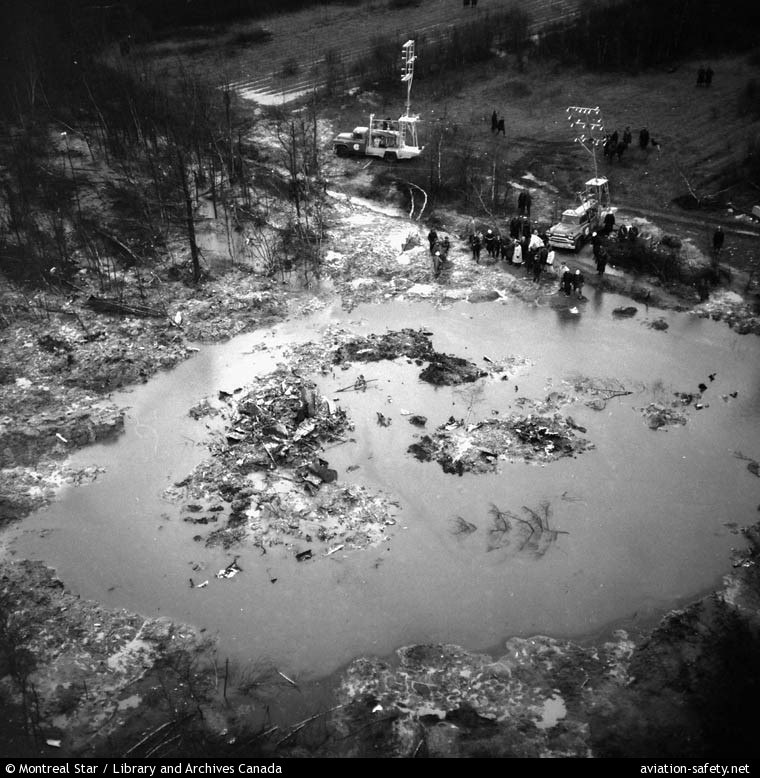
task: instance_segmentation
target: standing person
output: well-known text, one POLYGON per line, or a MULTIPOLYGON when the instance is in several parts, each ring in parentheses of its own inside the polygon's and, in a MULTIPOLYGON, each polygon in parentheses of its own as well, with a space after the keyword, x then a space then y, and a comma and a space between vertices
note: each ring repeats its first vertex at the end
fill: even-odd
POLYGON ((627 126, 624 131, 622 139, 623 143, 627 146, 631 145, 632 141, 632 134, 629 126, 627 126))
POLYGON ((489 256, 493 256, 495 237, 492 229, 489 228, 486 233, 484 240, 485 247, 487 252, 489 256))
POLYGON ((498 119, 496 110, 494 110, 491 117, 491 129, 492 133, 496 133, 498 129, 498 119))
POLYGON ((505 120, 503 117, 498 119, 497 130, 496 134, 498 135, 500 132, 504 137, 505 135, 505 120))
POLYGON ((514 250, 514 238, 505 237, 502 241, 501 248, 501 259, 508 264, 511 264, 513 256, 514 250))
POLYGON ((639 135, 639 145, 642 150, 646 150, 649 144, 650 137, 648 129, 645 127, 640 130, 639 135))
POLYGON ((561 287, 567 298, 571 295, 573 287, 573 274, 568 266, 564 262, 561 271, 561 287))
POLYGON ((515 239, 513 246, 512 264, 514 265, 521 266, 523 263, 523 256, 522 245, 519 240, 515 239))
POLYGON ((596 230, 592 234, 592 246, 593 254, 595 261, 598 257, 602 245, 601 241, 601 237, 596 230))
POLYGON ((518 196, 517 203, 519 216, 524 216, 526 207, 526 194, 525 190, 521 190, 518 196))
POLYGON ((596 263, 597 273, 600 277, 604 274, 606 267, 608 258, 607 251, 604 247, 601 247, 598 255, 596 258, 596 263))
POLYGON ((483 240, 482 239, 482 235, 479 231, 472 235, 470 239, 470 243, 473 255, 473 259, 475 260, 476 264, 479 264, 482 247, 483 240))
POLYGON ((571 281, 573 290, 578 298, 581 299, 583 295, 582 291, 585 279, 580 269, 576 269, 571 281))
POLYGON ((725 236, 721 226, 719 225, 716 229, 713 235, 713 242, 712 240, 714 258, 716 262, 717 261, 724 244, 724 240, 725 236))
POLYGON ((532 199, 531 194, 529 189, 526 193, 525 202, 525 215, 530 219, 531 211, 532 199))
POLYGON ((519 238, 521 229, 521 222, 519 216, 514 216, 510 219, 509 228, 509 232, 510 236, 514 239, 519 238))
POLYGON ((540 283, 541 274, 545 268, 548 255, 548 250, 546 246, 542 245, 534 261, 533 272, 533 279, 535 283, 540 283))
POLYGON ((528 252, 529 258, 528 262, 531 269, 532 269, 534 264, 537 260, 539 251, 544 247, 544 243, 538 233, 538 229, 534 229, 529 241, 528 248, 528 252))
POLYGON ((714 72, 709 65, 705 71, 705 86, 709 87, 712 83, 714 72))
POLYGON ((438 236, 436 231, 433 227, 429 232, 427 237, 429 242, 429 248, 431 255, 434 253, 434 248, 438 240, 438 236))
POLYGON ((432 255, 433 269, 433 274, 434 278, 438 278, 440 274, 442 265, 442 258, 440 250, 436 250, 432 255))

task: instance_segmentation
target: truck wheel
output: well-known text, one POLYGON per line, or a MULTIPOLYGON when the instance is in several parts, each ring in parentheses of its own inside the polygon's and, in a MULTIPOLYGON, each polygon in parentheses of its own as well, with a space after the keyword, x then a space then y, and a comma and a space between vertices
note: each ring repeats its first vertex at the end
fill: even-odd
POLYGON ((580 249, 582 245, 582 241, 581 237, 577 237, 574 241, 573 250, 577 253, 580 249))
POLYGON ((348 157, 349 153, 348 149, 345 145, 341 145, 336 147, 335 152, 339 157, 348 157))
POLYGON ((394 163, 398 162, 398 157, 395 153, 391 152, 386 152, 384 155, 384 161, 388 163, 394 163))

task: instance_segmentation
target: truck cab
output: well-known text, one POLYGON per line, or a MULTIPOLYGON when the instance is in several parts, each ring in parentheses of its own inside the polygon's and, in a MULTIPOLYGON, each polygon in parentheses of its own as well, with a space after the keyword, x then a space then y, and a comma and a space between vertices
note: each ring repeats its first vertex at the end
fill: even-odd
POLYGON ((580 202, 578 206, 564 210, 559 221, 550 228, 547 234, 548 242, 550 247, 578 251, 581 247, 601 225, 606 214, 614 210, 610 205, 608 180, 604 178, 593 178, 586 182, 584 191, 579 194, 580 202))
POLYGON ((333 149, 335 154, 342 157, 355 156, 371 156, 393 161, 415 158, 421 154, 423 149, 418 143, 417 134, 417 117, 406 114, 397 120, 385 119, 376 119, 374 115, 370 115, 369 126, 356 126, 352 132, 341 132, 333 138, 333 149))

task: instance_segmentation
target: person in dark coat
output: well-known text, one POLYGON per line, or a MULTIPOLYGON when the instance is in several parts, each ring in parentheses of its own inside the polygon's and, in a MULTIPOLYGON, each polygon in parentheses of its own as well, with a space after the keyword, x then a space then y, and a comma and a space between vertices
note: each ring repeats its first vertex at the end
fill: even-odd
POLYGON ((592 234, 592 245, 593 255, 595 259, 598 257, 602 244, 601 236, 595 230, 592 234))
POLYGON ((495 236, 492 229, 489 228, 486 233, 484 239, 484 244, 487 252, 489 256, 493 256, 495 241, 495 236))
POLYGON ((650 137, 648 129, 645 127, 640 130, 639 137, 639 145, 642 150, 646 150, 649 144, 650 137))
POLYGON ((492 114, 491 121, 491 129, 492 133, 498 132, 498 119, 497 112, 494 110, 492 114))
POLYGON ((606 267, 608 258, 607 251, 604 247, 601 247, 598 255, 596 258, 596 263, 597 273, 600 277, 604 274, 606 267))
POLYGON ((525 202, 525 214, 529 219, 531 212, 532 198, 529 189, 526 193, 525 202))
POLYGON ((483 243, 482 235, 479 231, 470 237, 470 244, 473 255, 473 259, 479 264, 482 247, 483 243))
POLYGON ((438 241, 438 237, 437 233, 435 229, 431 229, 429 232, 427 237, 429 242, 429 248, 431 255, 434 253, 434 247, 438 241))
POLYGON ((722 249, 724 244, 724 240, 725 236, 721 226, 719 225, 715 231, 713 235, 713 252, 716 258, 718 257, 722 249))
POLYGON ((521 232, 521 219, 517 216, 513 216, 509 224, 509 229, 510 237, 514 239, 519 239, 521 232))
POLYGON ((629 126, 627 126, 624 131, 622 139, 623 143, 627 146, 631 145, 632 141, 632 134, 629 126))
POLYGON ((565 265, 563 265, 563 271, 561 277, 561 286, 562 290, 568 298, 571 294, 573 289, 573 274, 571 270, 565 265))
POLYGON ((539 283, 541 275, 545 268, 548 256, 548 249, 544 244, 539 250, 534 262, 533 269, 533 279, 535 283, 539 283))
POLYGON ((526 207, 526 199, 527 193, 523 190, 521 190, 517 198, 518 212, 520 216, 524 216, 526 207))
POLYGON ((497 128, 497 135, 500 133, 505 136, 505 122, 504 118, 500 118, 498 121, 497 128))
POLYGON ((613 231, 615 224, 615 217, 613 212, 611 210, 605 214, 603 222, 604 226, 604 230, 605 234, 609 234, 613 231))

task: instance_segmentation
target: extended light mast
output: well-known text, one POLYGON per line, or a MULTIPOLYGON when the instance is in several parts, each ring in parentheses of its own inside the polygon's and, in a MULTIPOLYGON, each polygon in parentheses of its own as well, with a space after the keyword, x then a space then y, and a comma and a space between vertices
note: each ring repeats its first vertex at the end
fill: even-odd
POLYGON ((605 131, 600 107, 593 107, 571 106, 566 109, 570 126, 577 134, 573 141, 580 143, 593 157, 594 169, 594 177, 598 179, 598 174, 596 158, 596 147, 603 142, 605 131))
POLYGON ((415 50, 415 45, 414 40, 408 40, 402 47, 402 74, 401 81, 407 83, 407 94, 405 115, 410 115, 410 99, 414 70, 414 63, 416 59, 415 50))
POLYGON ((607 177, 599 177, 598 173, 596 155, 596 147, 604 143, 606 135, 600 107, 570 106, 566 109, 570 127, 577 133, 573 141, 580 143, 592 156, 594 167, 594 178, 586 182, 586 190, 583 194, 582 199, 593 197, 601 211, 614 211, 611 205, 609 190, 609 183, 607 177))
POLYGON ((417 123, 419 116, 410 114, 411 104, 411 89, 414 72, 414 64, 416 59, 415 50, 415 41, 410 39, 402 47, 402 69, 401 81, 407 85, 407 94, 404 114, 399 120, 399 128, 405 145, 415 147, 419 146, 417 134, 417 123))

